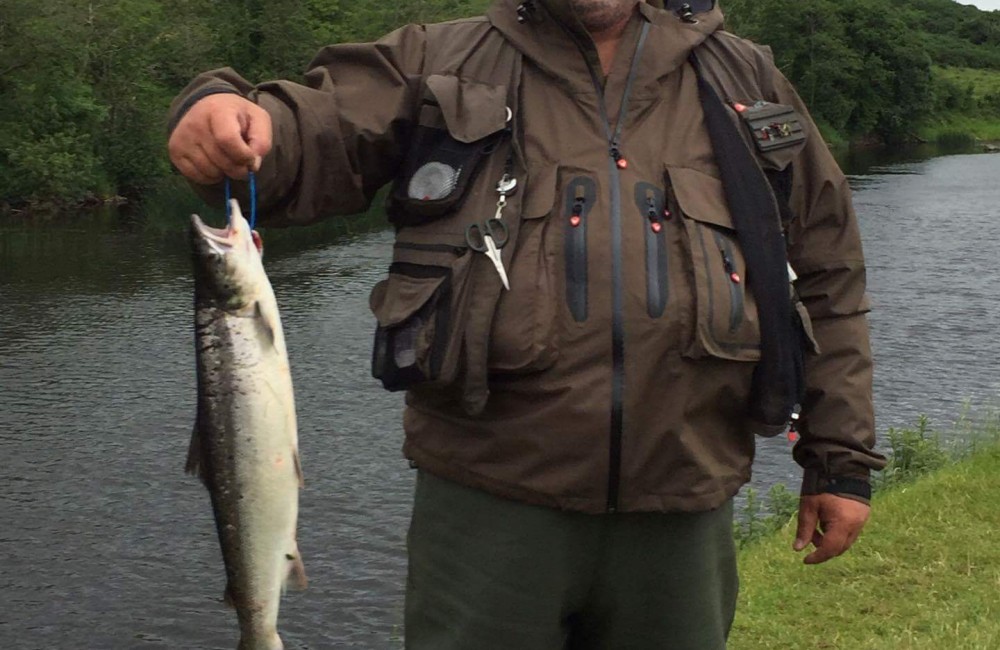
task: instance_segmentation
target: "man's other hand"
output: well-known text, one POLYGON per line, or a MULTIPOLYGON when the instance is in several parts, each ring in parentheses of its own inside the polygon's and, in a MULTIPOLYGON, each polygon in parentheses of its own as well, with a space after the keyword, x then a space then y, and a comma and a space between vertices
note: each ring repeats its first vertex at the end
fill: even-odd
POLYGON ((183 117, 172 132, 168 144, 170 160, 185 177, 199 184, 207 185, 220 182, 226 176, 236 179, 245 179, 249 171, 258 171, 263 157, 270 151, 272 143, 272 126, 269 113, 249 100, 237 94, 213 94, 197 101, 183 117))
POLYGON ((807 547, 810 542, 816 547, 815 551, 805 557, 804 562, 808 564, 817 564, 825 562, 844 553, 852 546, 860 534, 870 515, 870 506, 855 500, 831 494, 801 496, 799 509, 797 535, 793 547, 795 551, 801 551, 807 547))

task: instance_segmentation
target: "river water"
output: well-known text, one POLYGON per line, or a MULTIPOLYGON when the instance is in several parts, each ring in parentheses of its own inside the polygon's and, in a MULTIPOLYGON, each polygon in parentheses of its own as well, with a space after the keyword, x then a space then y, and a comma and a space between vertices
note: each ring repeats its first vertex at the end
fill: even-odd
MULTIPOLYGON (((234 648, 236 617, 221 604, 224 577, 207 492, 182 469, 196 403, 191 330, 192 289, 184 230, 184 212, 177 209, 176 221, 100 213, 72 220, 0 222, 0 648, 15 649, 234 648)), ((380 230, 335 237, 322 228, 269 236, 268 270, 281 304, 296 387, 306 487, 301 496, 300 545, 311 581, 309 591, 286 596, 280 624, 287 648, 399 648, 405 563, 404 547, 413 474, 401 457, 400 396, 384 393, 367 373, 373 320, 367 309, 368 290, 382 276, 390 255, 391 233, 380 230)), ((957 418, 965 400, 986 405, 998 396, 1000 343, 1000 221, 997 208, 1000 156, 955 155, 883 165, 848 160, 867 253, 875 310, 871 317, 876 362, 876 399, 879 430, 911 424, 921 412, 942 426, 957 418)), ((778 481, 794 484, 797 474, 786 439, 761 443, 754 484, 761 490, 778 481)))

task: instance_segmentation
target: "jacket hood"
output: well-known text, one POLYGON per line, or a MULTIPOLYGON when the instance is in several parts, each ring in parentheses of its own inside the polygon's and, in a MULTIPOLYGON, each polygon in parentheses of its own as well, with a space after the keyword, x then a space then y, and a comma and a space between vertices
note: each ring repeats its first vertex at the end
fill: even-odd
MULTIPOLYGON (((496 0, 487 13, 488 19, 522 54, 551 76, 568 83, 577 89, 591 87, 590 68, 600 71, 598 55, 590 35, 581 24, 570 6, 570 0, 533 0, 527 3, 516 0, 496 0), (529 9, 523 22, 519 21, 519 8, 525 4, 529 9)), ((635 43, 642 20, 649 22, 651 27, 645 48, 644 61, 654 62, 641 67, 639 82, 652 82, 670 73, 685 62, 691 51, 723 26, 723 15, 716 1, 692 2, 693 6, 701 5, 707 10, 694 14, 690 21, 683 20, 678 11, 666 8, 678 4, 667 0, 651 0, 638 3, 638 10, 623 37, 624 49, 635 43)))

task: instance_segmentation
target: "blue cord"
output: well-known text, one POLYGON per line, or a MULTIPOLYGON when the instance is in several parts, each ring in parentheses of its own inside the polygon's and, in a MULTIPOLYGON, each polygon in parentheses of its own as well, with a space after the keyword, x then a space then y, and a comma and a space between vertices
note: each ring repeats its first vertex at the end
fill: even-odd
POLYGON ((249 184, 251 208, 251 214, 249 223, 251 231, 255 229, 257 217, 257 196, 255 175, 251 170, 249 173, 249 184))
MULTIPOLYGON (((248 178, 249 182, 250 200, 251 207, 249 225, 251 230, 255 229, 257 217, 257 195, 255 174, 251 171, 248 178)), ((227 223, 231 223, 232 216, 231 203, 231 179, 226 176, 224 185, 225 193, 225 200, 227 223)))

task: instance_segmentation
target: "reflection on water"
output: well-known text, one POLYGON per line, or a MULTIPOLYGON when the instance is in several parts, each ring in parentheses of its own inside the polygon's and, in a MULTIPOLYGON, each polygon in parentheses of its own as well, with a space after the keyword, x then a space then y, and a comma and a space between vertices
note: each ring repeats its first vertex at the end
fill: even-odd
MULTIPOLYGON (((0 450, 0 521, 0 643, 6 648, 233 648, 236 618, 221 604, 223 573, 206 492, 181 471, 195 405, 191 323, 191 282, 182 214, 173 222, 108 212, 64 224, 17 221, 0 225, 0 450)), ((367 291, 383 274, 390 255, 392 234, 355 221, 343 227, 331 222, 311 230, 266 233, 268 269, 282 308, 299 405, 304 472, 300 543, 311 580, 310 591, 287 596, 281 616, 287 648, 390 648, 402 621, 403 550, 413 475, 399 455, 401 397, 382 392, 368 374, 372 320, 367 308, 367 291)), ((877 367, 876 398, 880 429, 911 423, 920 412, 943 424, 956 416, 965 397, 984 403, 997 394, 1000 317, 996 178, 1000 178, 1000 156, 957 156, 891 161, 847 160, 867 251, 875 310, 871 318, 877 367)), ((761 444, 756 485, 796 480, 787 440, 777 439, 761 444)))

